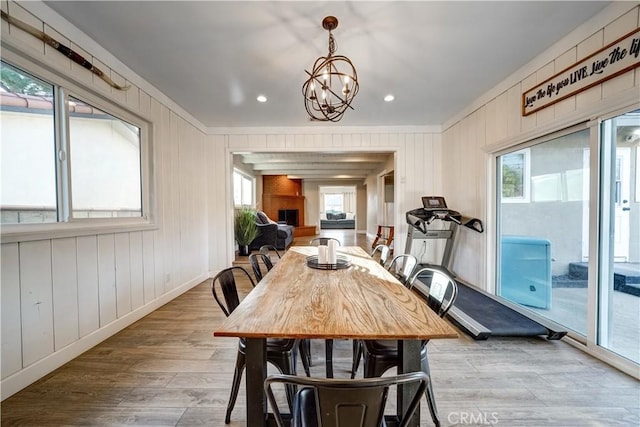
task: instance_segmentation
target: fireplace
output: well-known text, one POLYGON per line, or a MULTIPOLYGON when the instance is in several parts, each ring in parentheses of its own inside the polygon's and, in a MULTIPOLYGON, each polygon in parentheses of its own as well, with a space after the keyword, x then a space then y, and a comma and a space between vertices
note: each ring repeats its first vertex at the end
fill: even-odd
POLYGON ((299 222, 298 218, 299 210, 297 209, 278 209, 278 222, 286 222, 286 224, 291 225, 296 227, 299 226, 299 222))

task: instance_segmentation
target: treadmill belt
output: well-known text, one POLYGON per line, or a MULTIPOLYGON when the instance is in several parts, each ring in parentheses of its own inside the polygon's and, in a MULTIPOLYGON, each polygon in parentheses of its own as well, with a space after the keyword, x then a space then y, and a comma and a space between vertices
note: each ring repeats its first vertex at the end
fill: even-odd
POLYGON ((463 284, 458 282, 458 294, 453 305, 481 324, 490 329, 492 336, 530 336, 547 335, 549 332, 547 328, 519 313, 503 305, 489 297, 463 284))

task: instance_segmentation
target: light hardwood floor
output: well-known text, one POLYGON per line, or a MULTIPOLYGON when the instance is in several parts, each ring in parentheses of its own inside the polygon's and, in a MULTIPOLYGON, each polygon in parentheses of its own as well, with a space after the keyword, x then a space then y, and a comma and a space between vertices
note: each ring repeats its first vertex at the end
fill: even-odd
MULTIPOLYGON (((222 426, 237 348, 237 339, 214 338, 211 333, 224 316, 213 300, 208 280, 1 403, 2 426, 146 425, 151 426, 222 426)), ((557 426, 568 427, 599 426, 640 426, 640 383, 561 341, 515 338, 474 341, 462 333, 458 340, 435 340, 429 343, 430 361, 438 408, 444 426, 557 426)), ((351 364, 351 342, 337 340, 334 358, 336 376, 347 377, 351 364)), ((340 238, 347 245, 358 244, 368 249, 371 241, 353 233, 333 230, 322 234, 340 238)), ((323 341, 313 341, 312 348, 314 361, 312 375, 324 376, 323 341)), ((244 389, 242 389, 232 416, 232 426, 245 426, 244 389)), ((422 408, 422 425, 431 425, 424 398, 422 408)), ((296 239, 296 244, 307 244, 310 238, 296 239)), ((250 287, 245 283, 241 291, 248 292, 250 287)))

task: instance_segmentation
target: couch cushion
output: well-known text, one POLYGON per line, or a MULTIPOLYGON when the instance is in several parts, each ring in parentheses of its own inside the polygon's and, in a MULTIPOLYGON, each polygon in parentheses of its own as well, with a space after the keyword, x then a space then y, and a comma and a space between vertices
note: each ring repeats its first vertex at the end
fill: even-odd
POLYGON ((335 219, 341 220, 346 219, 346 213, 342 212, 344 213, 340 213, 335 215, 336 217, 335 219))
POLYGON ((263 212, 262 211, 258 211, 256 214, 257 218, 257 222, 261 224, 270 224, 268 216, 263 212))
POLYGON ((335 214, 331 212, 327 212, 326 215, 327 220, 333 220, 337 219, 335 214))

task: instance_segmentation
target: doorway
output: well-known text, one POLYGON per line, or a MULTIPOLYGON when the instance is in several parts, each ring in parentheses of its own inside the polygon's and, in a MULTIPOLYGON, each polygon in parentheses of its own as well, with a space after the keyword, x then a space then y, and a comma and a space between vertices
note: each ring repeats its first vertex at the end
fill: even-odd
POLYGON ((336 229, 356 230, 357 206, 357 188, 354 186, 319 186, 319 206, 320 230, 336 229))

